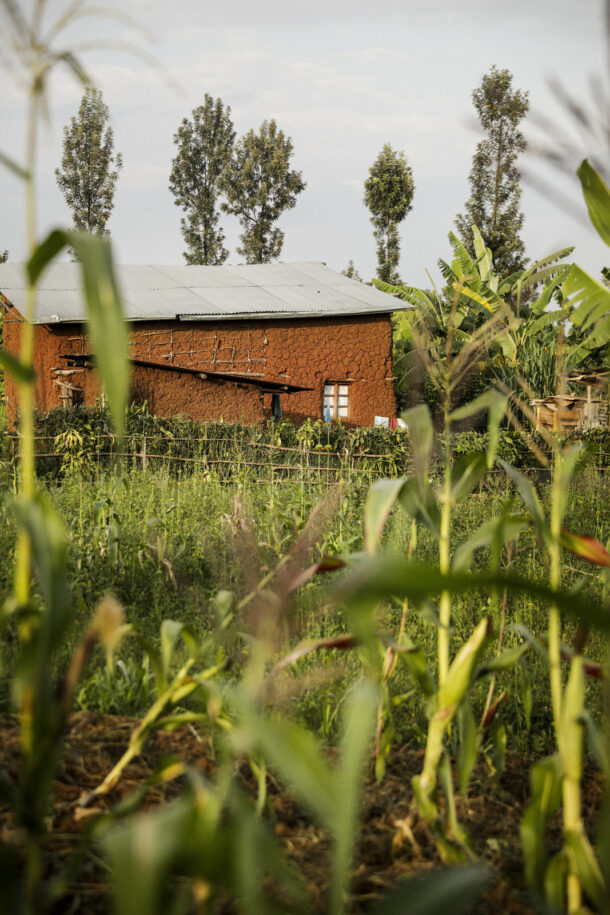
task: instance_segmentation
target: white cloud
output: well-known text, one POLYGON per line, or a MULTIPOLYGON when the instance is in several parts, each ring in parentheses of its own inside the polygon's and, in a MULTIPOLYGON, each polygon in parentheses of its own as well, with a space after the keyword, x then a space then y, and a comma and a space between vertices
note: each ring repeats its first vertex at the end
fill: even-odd
MULTIPOLYGON (((365 275, 373 272, 375 255, 367 212, 362 203, 362 181, 384 141, 404 150, 415 174, 415 207, 403 226, 403 276, 408 272, 412 282, 426 282, 424 270, 446 251, 445 236, 468 193, 467 177, 477 136, 470 128, 472 90, 492 62, 512 69, 518 86, 531 89, 533 104, 547 105, 546 73, 559 70, 578 93, 586 72, 604 60, 598 25, 598 4, 585 0, 577 7, 562 0, 501 0, 429 0, 426 4, 412 0, 312 0, 307 4, 277 0, 213 0, 204 4, 193 0, 126 0, 121 8, 146 20, 160 38, 153 50, 169 73, 176 88, 171 88, 155 69, 128 55, 100 51, 86 61, 110 108, 117 146, 125 160, 111 226, 122 261, 168 261, 181 259, 179 216, 167 187, 174 129, 208 91, 231 105, 236 126, 240 133, 273 116, 294 141, 296 166, 303 170, 309 188, 281 222, 286 231, 285 259, 323 259, 342 268, 351 256, 365 275)), ((41 228, 67 217, 53 174, 61 152, 61 127, 76 110, 82 89, 66 73, 56 74, 51 85, 52 129, 42 136, 40 160, 41 228)), ((24 144, 23 96, 9 79, 3 79, 1 146, 19 156, 24 144)), ((0 248, 20 249, 23 224, 15 180, 0 173, 0 197, 3 207, 0 248)), ((555 211, 535 194, 525 193, 526 240, 534 253, 548 248, 543 238, 557 220, 555 211)), ((90 19, 77 29, 78 38, 95 37, 97 27, 90 19)), ((234 220, 225 222, 233 249, 239 232, 234 220)), ((597 248, 583 244, 583 251, 598 259, 597 248)), ((579 232, 567 221, 566 235, 579 232)))

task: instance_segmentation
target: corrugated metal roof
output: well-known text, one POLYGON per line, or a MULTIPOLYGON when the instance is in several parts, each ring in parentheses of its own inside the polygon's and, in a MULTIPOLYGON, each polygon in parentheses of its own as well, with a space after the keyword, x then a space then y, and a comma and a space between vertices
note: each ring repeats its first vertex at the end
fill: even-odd
MULTIPOLYGON (((175 319, 199 321, 238 318, 337 316, 393 312, 406 306, 375 288, 348 278, 319 263, 273 263, 260 265, 220 266, 182 266, 125 265, 117 267, 119 284, 122 291, 126 315, 130 321, 175 319)), ((36 324, 78 322, 85 320, 86 312, 80 289, 79 266, 73 263, 54 263, 43 275, 37 291, 36 324)), ((25 289, 24 267, 21 263, 0 264, 0 291, 21 313, 24 309, 25 289)))

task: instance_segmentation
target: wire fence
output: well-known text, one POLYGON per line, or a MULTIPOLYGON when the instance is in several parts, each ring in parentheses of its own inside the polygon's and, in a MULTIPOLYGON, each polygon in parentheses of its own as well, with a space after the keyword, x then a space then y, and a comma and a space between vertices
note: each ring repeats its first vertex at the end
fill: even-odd
MULTIPOLYGON (((70 433, 58 436, 40 435, 35 437, 37 473, 42 477, 59 478, 69 469, 89 469, 108 466, 120 459, 129 467, 143 471, 163 468, 174 474, 200 472, 214 475, 222 481, 233 482, 247 475, 254 482, 272 482, 284 479, 310 479, 325 480, 330 484, 352 478, 374 478, 380 476, 395 476, 408 473, 411 466, 410 455, 405 452, 386 454, 364 452, 336 451, 323 446, 311 448, 304 444, 297 447, 245 439, 214 437, 191 438, 154 435, 128 435, 119 443, 112 434, 101 434, 90 440, 70 433)), ((0 462, 9 468, 17 468, 18 434, 6 434, 5 456, 0 462)))
MULTIPOLYGON (((119 442, 113 434, 97 432, 87 435, 74 430, 67 430, 57 435, 39 435, 35 436, 37 472, 40 477, 59 480, 69 471, 95 472, 111 466, 119 459, 128 468, 145 472, 163 469, 174 476, 196 473, 215 477, 222 482, 250 481, 255 483, 278 484, 285 480, 313 482, 330 486, 351 481, 372 481, 377 478, 408 475, 412 470, 412 458, 407 438, 396 443, 388 453, 353 449, 333 450, 330 444, 312 444, 305 440, 296 446, 257 440, 246 433, 239 435, 170 436, 157 434, 129 434, 119 442)), ((0 465, 13 474, 17 474, 18 434, 6 433, 0 465)), ((588 451, 587 466, 605 472, 610 466, 610 454, 601 443, 588 451)), ((547 478, 551 470, 539 466, 533 459, 530 466, 520 464, 520 469, 541 479, 547 478)), ((495 469, 491 474, 502 474, 503 470, 495 469)))

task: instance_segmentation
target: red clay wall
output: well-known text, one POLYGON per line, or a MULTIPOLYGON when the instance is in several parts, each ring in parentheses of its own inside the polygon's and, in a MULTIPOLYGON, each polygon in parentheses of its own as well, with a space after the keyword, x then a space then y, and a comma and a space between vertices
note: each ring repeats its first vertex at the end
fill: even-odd
MULTIPOLYGON (((132 358, 199 369, 203 372, 232 372, 268 380, 311 387, 312 391, 279 395, 284 416, 297 422, 322 416, 322 394, 324 383, 349 381, 349 424, 372 425, 375 415, 394 416, 396 411, 393 382, 391 324, 389 314, 356 317, 184 323, 178 322, 143 322, 131 326, 132 358)), ((147 400, 151 411, 161 415, 181 413, 198 420, 219 419, 253 422, 270 416, 271 396, 253 385, 241 385, 135 366, 132 379, 133 397, 139 402, 147 400)), ((61 355, 90 353, 90 347, 79 325, 48 325, 34 328, 37 376, 37 404, 44 413, 60 404, 59 387, 54 382, 54 369, 67 367, 61 355)), ((18 353, 19 317, 9 311, 4 320, 4 342, 9 352, 18 353)), ((93 404, 100 393, 93 371, 87 370, 73 378, 74 383, 83 386, 85 404, 93 404)), ((15 385, 6 377, 7 411, 11 419, 16 413, 15 385)))

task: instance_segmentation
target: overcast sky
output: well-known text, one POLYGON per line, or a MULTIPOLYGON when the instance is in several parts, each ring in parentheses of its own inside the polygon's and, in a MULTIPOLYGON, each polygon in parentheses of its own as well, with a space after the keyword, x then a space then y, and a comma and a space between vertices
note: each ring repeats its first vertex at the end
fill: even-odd
MULTIPOLYGON (((146 22, 156 40, 148 45, 166 74, 123 52, 95 50, 82 59, 110 109, 116 149, 125 159, 109 224, 120 263, 182 263, 179 212, 167 187, 174 131, 208 91, 230 105, 238 135, 272 117, 294 141, 294 166, 302 171, 308 187, 280 223, 286 234, 282 261, 324 261, 340 271, 351 257, 365 280, 375 274, 375 248, 368 213, 363 204, 363 184, 370 166, 385 142, 405 152, 416 182, 413 208, 402 225, 401 275, 407 284, 426 285, 426 268, 436 274, 436 260, 450 255, 446 236, 469 195, 468 174, 478 138, 470 94, 493 64, 513 72, 513 87, 530 91, 531 109, 562 125, 580 143, 575 123, 553 97, 548 79, 557 77, 576 99, 593 109, 589 79, 606 73, 606 53, 601 0, 366 0, 208 0, 124 0, 119 8, 146 22)), ((609 262, 604 246, 582 220, 578 222, 528 183, 523 193, 524 237, 529 258, 538 258, 566 244, 576 244, 575 259, 592 272, 609 262)), ((43 128, 38 172, 40 233, 70 218, 55 181, 54 170, 61 158, 61 127, 76 113, 83 89, 63 73, 51 81, 51 126, 43 128)), ((0 169, 0 249, 8 248, 12 259, 24 259, 23 191, 17 178, 0 169)), ((21 159, 25 143, 24 95, 9 75, 1 71, 0 150, 21 159)), ((65 37, 74 41, 126 35, 111 23, 88 19, 65 37)), ((239 228, 235 217, 223 216, 232 262, 236 262, 239 228)), ((546 179, 581 205, 568 180, 547 170, 546 179)), ((584 147, 581 154, 605 156, 609 150, 584 147)), ((52 12, 66 4, 51 0, 52 12)), ((528 116, 524 130, 535 135, 528 116)), ((540 173, 540 164, 522 163, 540 173)))

